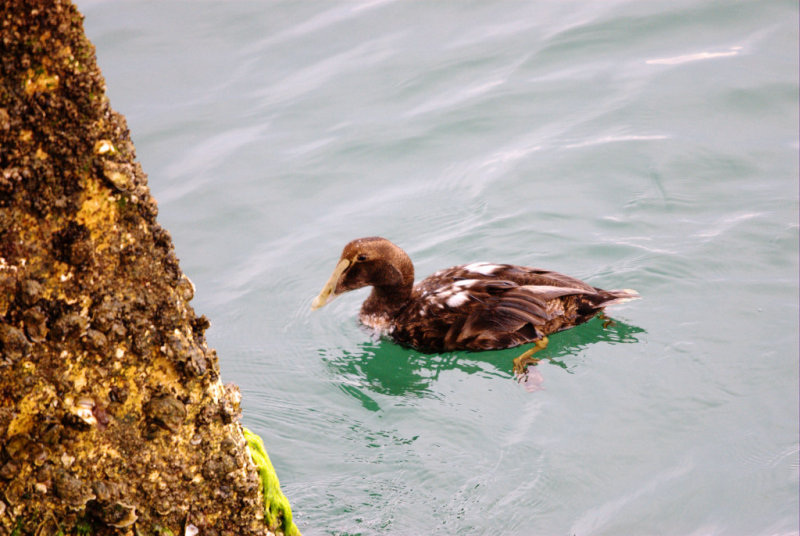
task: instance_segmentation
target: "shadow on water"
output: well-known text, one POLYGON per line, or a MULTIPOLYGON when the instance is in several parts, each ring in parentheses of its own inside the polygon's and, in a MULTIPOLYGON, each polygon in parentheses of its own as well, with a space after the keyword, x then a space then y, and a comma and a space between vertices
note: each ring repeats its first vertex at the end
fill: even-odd
MULTIPOLYGON (((336 377, 341 379, 341 389, 361 402, 368 409, 375 411, 380 409, 378 403, 368 395, 368 391, 384 395, 400 396, 437 397, 432 386, 444 371, 457 370, 470 374, 514 380, 513 359, 530 347, 529 345, 498 351, 472 352, 453 352, 437 354, 425 354, 398 345, 386 339, 363 342, 356 351, 339 350, 335 355, 324 355, 323 360, 336 377)), ((604 328, 604 319, 595 318, 584 324, 550 336, 548 347, 536 354, 540 361, 538 365, 529 367, 528 376, 521 381, 529 391, 539 390, 541 382, 541 368, 552 364, 571 374, 580 363, 568 361, 587 347, 598 342, 619 343, 636 343, 647 330, 615 320, 604 328)))

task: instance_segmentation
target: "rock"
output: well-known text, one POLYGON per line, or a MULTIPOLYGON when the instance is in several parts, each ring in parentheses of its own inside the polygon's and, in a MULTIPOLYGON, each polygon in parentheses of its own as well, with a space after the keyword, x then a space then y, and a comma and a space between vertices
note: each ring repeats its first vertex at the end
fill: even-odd
POLYGON ((235 469, 237 465, 234 457, 224 453, 219 453, 208 459, 203 468, 203 476, 209 480, 219 480, 224 478, 229 473, 235 469))
POLYGON ((107 338, 101 331, 94 329, 88 329, 84 340, 86 349, 99 354, 105 354, 108 348, 108 343, 107 338))
POLYGON ((72 313, 73 314, 67 314, 58 319, 53 326, 52 329, 53 336, 58 340, 63 341, 66 339, 71 338, 77 339, 82 335, 88 326, 89 323, 87 319, 81 315, 72 313))
POLYGON ((10 460, 4 464, 0 468, 0 479, 6 480, 10 480, 14 478, 18 473, 20 468, 19 464, 13 461, 14 460, 10 460))
POLYGON ((54 481, 54 491, 57 497, 61 499, 71 508, 76 510, 83 509, 87 502, 96 498, 87 485, 78 478, 62 470, 56 474, 54 481))
POLYGON ((133 191, 135 184, 132 175, 131 165, 127 164, 110 161, 105 161, 103 165, 103 171, 105 178, 109 180, 117 190, 127 193, 133 191))
POLYGON ((118 501, 100 509, 100 517, 104 523, 112 527, 119 528, 127 527, 133 524, 138 518, 136 514, 136 508, 132 505, 118 501))
POLYGON ((48 330, 46 324, 46 316, 40 307, 37 306, 27 310, 23 314, 23 323, 25 328, 25 332, 28 338, 33 342, 37 343, 46 341, 48 330))
POLYGON ((0 350, 4 356, 14 361, 26 356, 30 353, 31 345, 21 330, 15 327, 5 324, 0 324, 0 350))
POLYGON ((171 395, 163 395, 151 399, 144 408, 146 415, 151 422, 165 429, 172 431, 176 431, 186 418, 186 409, 183 403, 171 395))
POLYGON ((243 443, 236 400, 221 386, 216 353, 207 347, 204 334, 209 322, 190 307, 195 288, 181 270, 169 233, 157 224, 157 204, 148 191, 146 175, 137 162, 125 119, 110 107, 93 49, 83 32, 81 15, 70 0, 4 0, 0 25, 0 290, 0 534, 178 534, 191 523, 203 535, 266 536, 262 496, 243 485, 256 474, 243 443))
MULTIPOLYGON (((15 293, 17 280, 13 273, 9 273, 0 269, 0 319, 4 316, 13 303, 15 298, 15 293)), ((0 267, 2 267, 2 261, 0 261, 0 267)))
POLYGON ((33 279, 26 279, 21 286, 20 297, 23 304, 30 306, 35 305, 43 294, 43 288, 40 282, 33 279))

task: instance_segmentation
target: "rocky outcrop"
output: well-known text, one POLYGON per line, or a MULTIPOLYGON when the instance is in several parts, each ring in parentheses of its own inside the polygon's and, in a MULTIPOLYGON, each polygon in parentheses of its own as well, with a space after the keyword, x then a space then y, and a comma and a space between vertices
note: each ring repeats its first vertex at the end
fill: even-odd
POLYGON ((0 485, 0 534, 144 534, 261 535, 269 529, 296 534, 287 505, 264 504, 264 478, 254 465, 238 420, 240 395, 235 387, 221 384, 216 352, 207 346, 204 335, 209 321, 192 310, 193 285, 180 269, 168 232, 157 224, 157 206, 135 154, 124 118, 109 107, 93 47, 82 30, 82 17, 71 3, 61 0, 42 2, 6 0, 0 10, 0 485))

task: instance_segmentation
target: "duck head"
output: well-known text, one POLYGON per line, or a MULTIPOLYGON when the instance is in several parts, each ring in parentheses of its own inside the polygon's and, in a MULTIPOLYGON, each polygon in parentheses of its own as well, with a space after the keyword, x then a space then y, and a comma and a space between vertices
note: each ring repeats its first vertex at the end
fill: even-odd
POLYGON ((312 311, 321 308, 342 293, 367 286, 373 286, 373 292, 368 301, 394 302, 400 302, 410 296, 414 278, 414 270, 412 262, 403 250, 385 238, 377 237, 369 237, 352 240, 344 248, 340 258, 331 276, 312 303, 312 311))

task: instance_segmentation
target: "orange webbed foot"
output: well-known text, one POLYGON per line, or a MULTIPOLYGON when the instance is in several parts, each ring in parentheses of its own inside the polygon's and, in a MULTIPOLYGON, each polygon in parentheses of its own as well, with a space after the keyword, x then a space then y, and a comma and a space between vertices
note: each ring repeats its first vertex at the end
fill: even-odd
POLYGON ((534 346, 513 360, 514 365, 513 370, 516 375, 520 377, 526 374, 528 366, 532 365, 534 366, 538 364, 541 359, 532 357, 535 353, 547 347, 548 339, 546 336, 535 341, 534 346))

